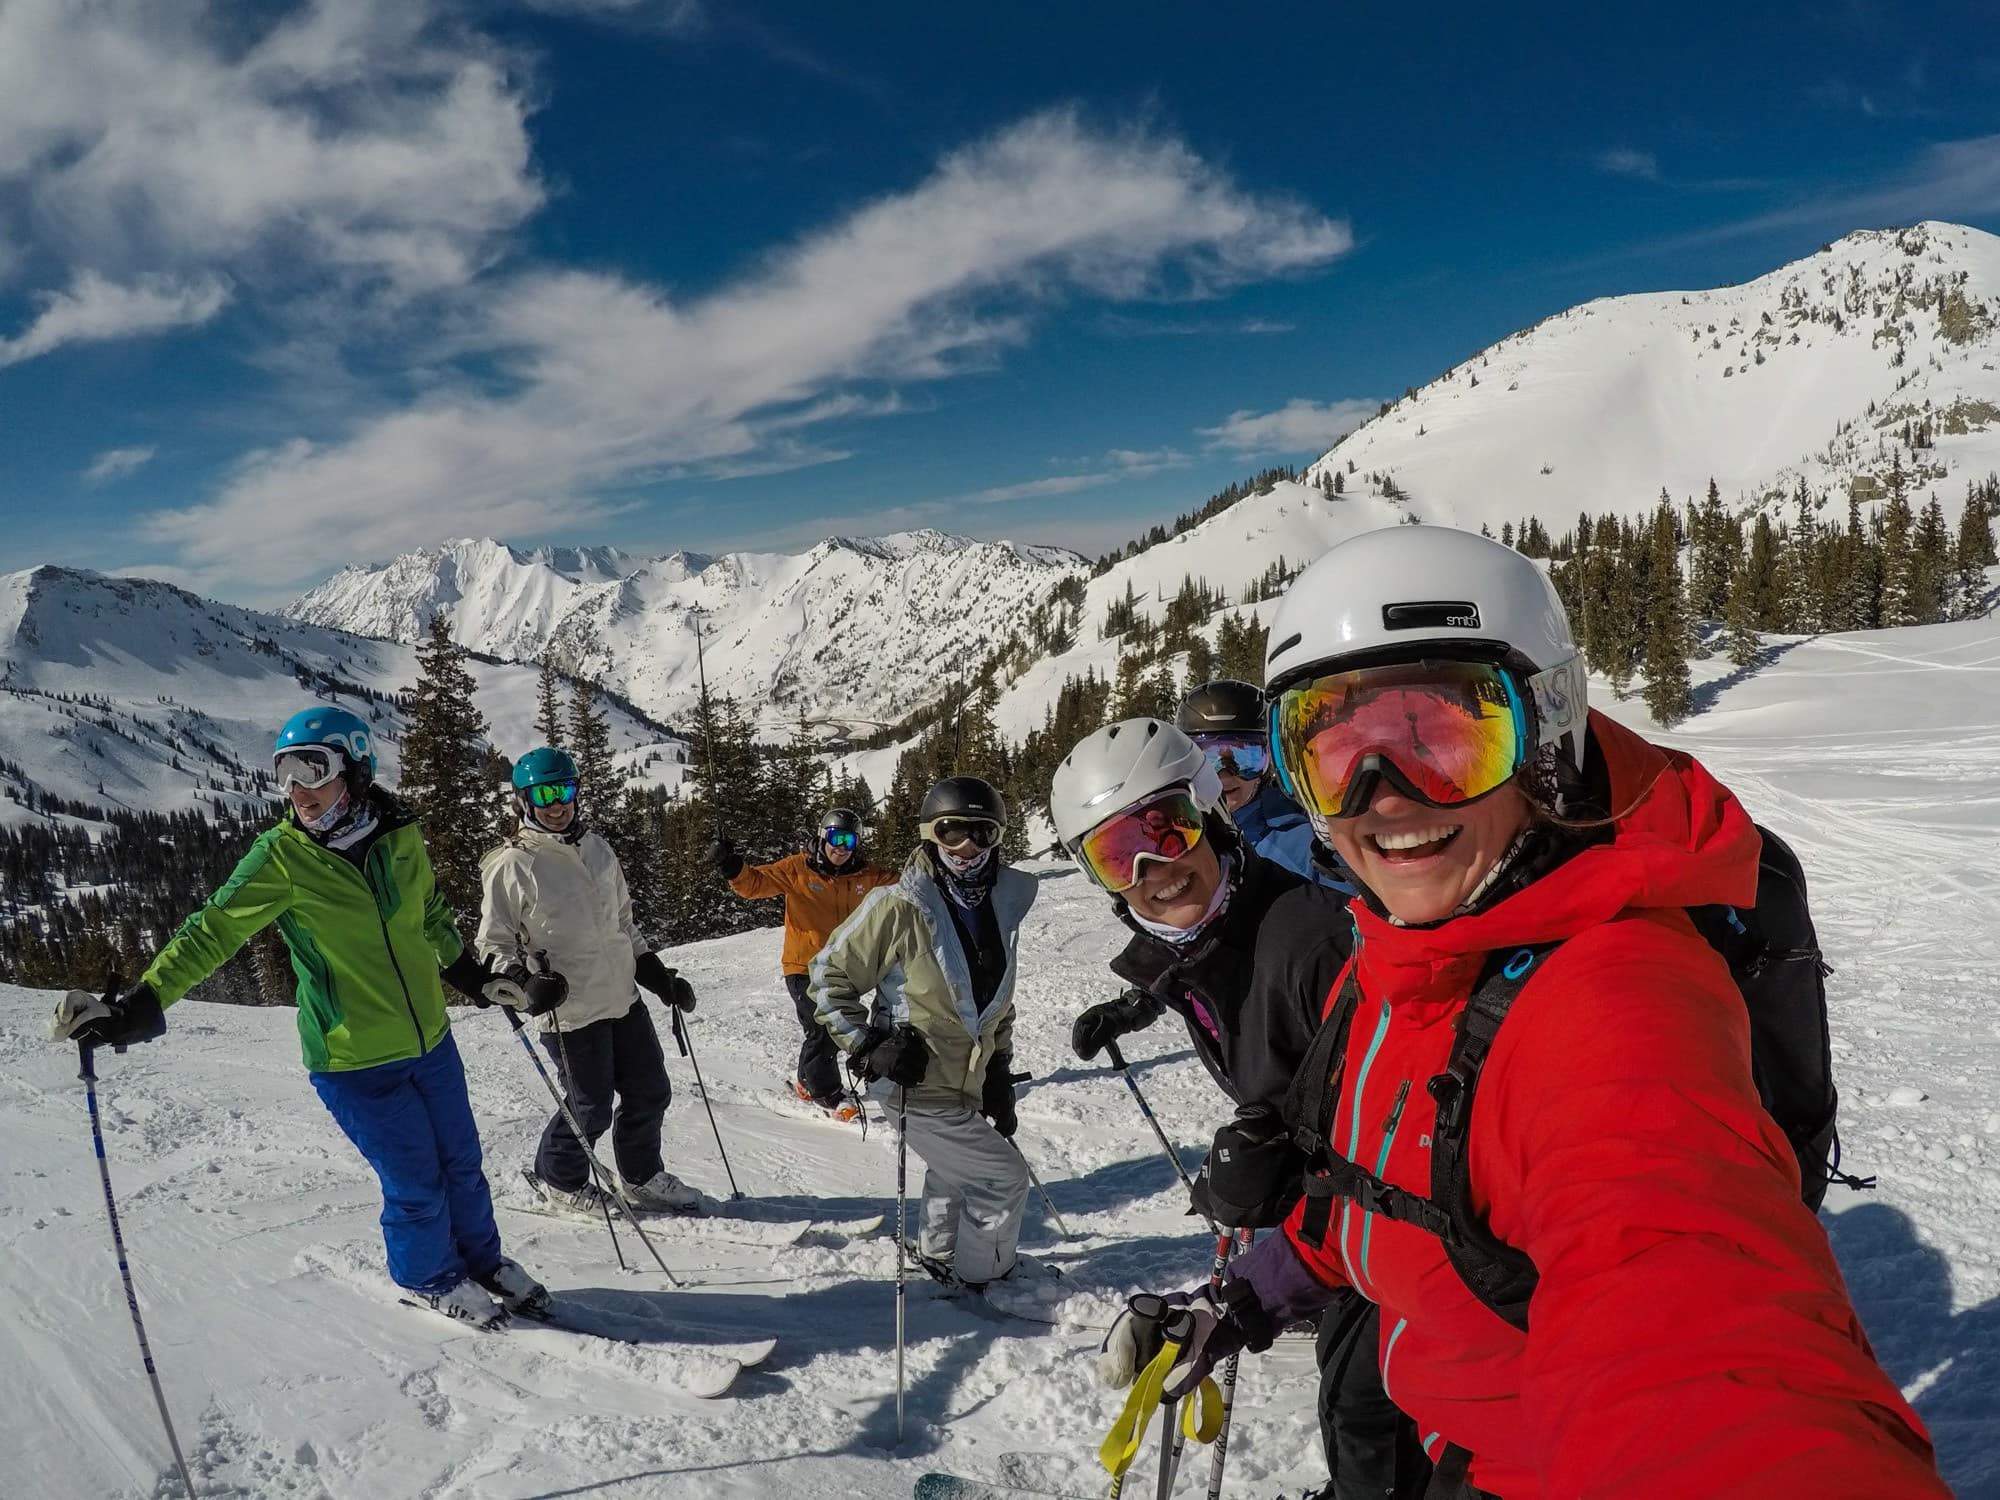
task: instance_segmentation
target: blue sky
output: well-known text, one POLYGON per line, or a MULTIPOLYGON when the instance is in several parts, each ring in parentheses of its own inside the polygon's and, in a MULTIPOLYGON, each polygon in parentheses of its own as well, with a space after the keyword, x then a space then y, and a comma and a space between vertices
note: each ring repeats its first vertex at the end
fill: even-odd
POLYGON ((1512 330, 1595 295, 1746 280, 1852 229, 1937 217, 2000 230, 2000 21, 1973 0, 1661 6, 1262 5, 781 5, 762 0, 358 0, 179 7, 109 0, 83 22, 63 0, 8 0, 0 26, 0 571, 48 561, 157 574, 244 603, 281 601, 338 566, 458 535, 715 551, 922 525, 1100 550, 1261 466, 1312 459, 1359 413, 1512 330))

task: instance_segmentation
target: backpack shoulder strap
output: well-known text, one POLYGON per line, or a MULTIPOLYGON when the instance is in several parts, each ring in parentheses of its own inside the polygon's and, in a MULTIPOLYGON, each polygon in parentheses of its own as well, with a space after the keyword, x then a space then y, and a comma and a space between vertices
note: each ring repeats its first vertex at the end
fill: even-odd
POLYGON ((1538 1277, 1530 1257, 1494 1236, 1472 1204, 1469 1158, 1470 1118, 1484 1066, 1500 1028, 1520 993, 1545 956, 1558 945, 1550 943, 1490 955, 1467 1000, 1445 1071, 1433 1077, 1427 1086, 1437 1106, 1432 1138, 1432 1204, 1451 1230, 1443 1238, 1448 1258, 1470 1290, 1494 1313, 1519 1329, 1527 1327, 1527 1306, 1538 1277))
POLYGON ((1306 1207, 1301 1231, 1309 1244, 1322 1244, 1330 1220, 1331 1203, 1327 1194, 1314 1188, 1327 1167, 1329 1133, 1344 1070, 1345 1044, 1359 996, 1355 962, 1351 961, 1343 970, 1322 1020, 1288 1090, 1283 1105, 1283 1119, 1305 1164, 1306 1207))

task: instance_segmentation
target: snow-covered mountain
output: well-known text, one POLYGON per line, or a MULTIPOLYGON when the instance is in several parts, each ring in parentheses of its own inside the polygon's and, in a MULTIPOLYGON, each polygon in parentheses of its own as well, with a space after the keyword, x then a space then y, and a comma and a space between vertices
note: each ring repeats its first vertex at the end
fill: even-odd
POLYGON ((1918 501, 1933 488, 1955 517, 1967 483, 2000 466, 2000 238, 1962 225, 1926 222, 1907 229, 1858 232, 1756 280, 1734 287, 1621 296, 1584 303, 1478 352, 1346 437, 1306 473, 1310 482, 1338 469, 1348 490, 1379 494, 1387 477, 1423 520, 1493 529, 1535 514, 1559 534, 1582 512, 1637 514, 1654 506, 1663 487, 1678 501, 1702 494, 1712 476, 1731 508, 1781 502, 1802 478, 1842 513, 1852 483, 1867 501, 1895 456, 1917 476, 1918 501), (1929 421, 1935 445, 1912 448, 1904 435, 1929 421))
POLYGON ((934 696, 942 679, 966 670, 1019 625, 1059 580, 1083 569, 1083 559, 1061 549, 979 541, 921 530, 872 539, 829 538, 803 553, 674 554, 646 560, 608 550, 522 552, 490 541, 458 541, 373 566, 347 568, 296 602, 286 613, 300 621, 404 641, 415 640, 432 611, 445 610, 459 639, 478 651, 532 661, 548 646, 566 667, 596 671, 649 712, 673 720, 698 702, 697 621, 708 631, 704 652, 709 688, 737 695, 773 734, 800 716, 845 723, 894 720, 934 696))
MULTIPOLYGON (((22 815, 26 792, 118 808, 178 812, 201 802, 239 803, 255 796, 244 772, 266 765, 272 734, 284 719, 310 701, 339 701, 379 725, 384 779, 395 780, 403 721, 393 696, 415 684, 415 649, 218 603, 161 582, 46 566, 0 576, 0 791, 0 817, 22 815)), ((472 661, 478 704, 502 753, 517 755, 532 745, 537 671, 523 665, 472 661)), ((632 765, 672 781, 686 747, 658 725, 613 707, 613 742, 632 765)))

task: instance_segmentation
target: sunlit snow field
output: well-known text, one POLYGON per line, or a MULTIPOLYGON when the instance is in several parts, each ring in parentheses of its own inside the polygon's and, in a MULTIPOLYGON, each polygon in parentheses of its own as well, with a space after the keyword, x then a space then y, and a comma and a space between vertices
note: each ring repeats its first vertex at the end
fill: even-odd
MULTIPOLYGON (((1101 1492, 1093 1452, 1118 1403, 1094 1385, 1088 1356, 1123 1291, 1199 1280, 1208 1251, 1142 1121, 1115 1076, 1071 1058, 1064 1038, 1076 1009, 1115 990, 1102 966, 1120 939, 1102 899, 1068 867, 1044 864, 1019 993, 1018 1062, 1038 1075, 1022 1101, 1022 1139, 1074 1235, 1066 1241, 1032 1208, 1025 1248, 1064 1269, 1055 1328, 978 1313, 912 1286, 908 1439, 893 1446, 892 1248, 838 1225, 894 1206, 891 1137, 808 1120, 783 1094, 796 1028, 778 981, 775 930, 686 947, 672 955, 703 997, 692 1032, 748 1211, 827 1224, 782 1250, 722 1243, 698 1226, 663 1225, 656 1241, 688 1285, 675 1292, 655 1269, 620 1273, 603 1232, 507 1207, 548 1101, 513 1037, 491 1013, 458 1018, 509 1249, 555 1286, 640 1335, 633 1348, 540 1331, 483 1336, 399 1306, 380 1270, 374 1181, 325 1115, 299 1066, 289 1011, 182 1005, 164 1041, 101 1061, 109 1152, 147 1322, 173 1413, 204 1496, 376 1497, 908 1496, 915 1475, 935 1467, 1077 1495, 1101 1492), (680 1395, 674 1381, 701 1349, 775 1334, 779 1352, 720 1403, 680 1395)), ((1676 735, 1801 850, 1829 960, 1848 1167, 1881 1180, 1865 1197, 1834 1189, 1826 1223, 1877 1351, 1932 1427, 1947 1475, 1964 1497, 2000 1497, 2000 673, 2000 628, 1983 622, 1777 644, 1757 670, 1698 665, 1700 714, 1676 735)), ((0 1285, 12 1312, 0 1325, 0 1407, 8 1411, 0 1496, 163 1497, 178 1492, 132 1337, 102 1212, 74 1053, 41 1040, 50 994, 0 988, 0 1285)), ((1309 1346, 1288 1342, 1243 1366, 1227 1494, 1265 1497, 1321 1478, 1309 1346)), ((1192 1156, 1225 1111, 1179 1034, 1163 1024, 1128 1048, 1157 1113, 1192 1156)), ((727 1189, 686 1062, 674 1057, 669 1165, 713 1195, 727 1189)), ((1644 727, 1637 703, 1613 711, 1644 727)))

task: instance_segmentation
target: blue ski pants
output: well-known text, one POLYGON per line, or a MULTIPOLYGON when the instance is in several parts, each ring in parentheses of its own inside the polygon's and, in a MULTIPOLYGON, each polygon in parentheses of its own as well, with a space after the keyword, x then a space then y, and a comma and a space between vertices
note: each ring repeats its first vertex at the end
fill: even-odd
POLYGON ((334 1119, 378 1175, 383 1195, 381 1222, 391 1277, 401 1286, 423 1293, 443 1293, 467 1277, 489 1274, 499 1263, 502 1252, 462 1062, 450 1033, 424 1056, 351 1071, 311 1073, 313 1085, 334 1119))

